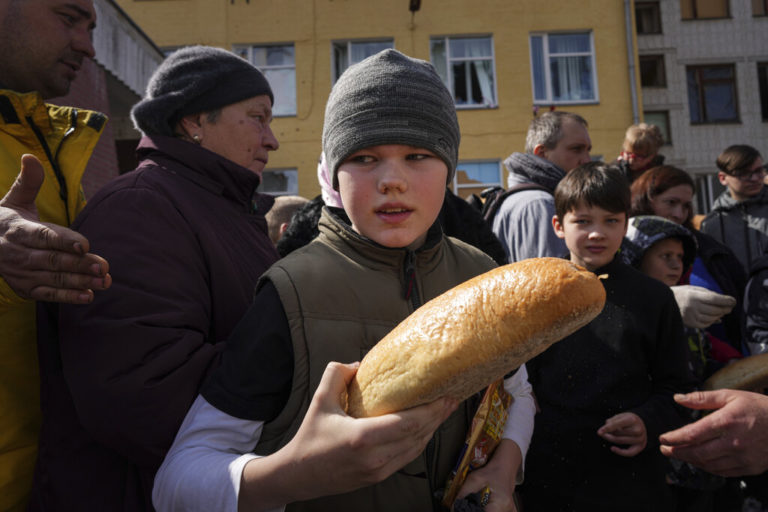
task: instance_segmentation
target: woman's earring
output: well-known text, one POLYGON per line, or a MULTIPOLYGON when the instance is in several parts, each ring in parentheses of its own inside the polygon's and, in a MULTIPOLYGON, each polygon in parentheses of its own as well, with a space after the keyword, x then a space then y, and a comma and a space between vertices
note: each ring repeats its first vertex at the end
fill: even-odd
POLYGON ((201 144, 201 140, 198 134, 194 134, 193 136, 192 134, 192 138, 195 143, 199 145, 201 144))

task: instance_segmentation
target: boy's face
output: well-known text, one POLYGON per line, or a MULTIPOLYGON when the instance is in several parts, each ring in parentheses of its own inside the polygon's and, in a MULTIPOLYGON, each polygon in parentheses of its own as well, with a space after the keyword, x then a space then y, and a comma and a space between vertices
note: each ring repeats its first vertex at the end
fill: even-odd
POLYGON ((684 253, 682 240, 674 238, 668 238, 659 241, 652 245, 645 253, 641 262, 640 270, 647 275, 664 283, 669 286, 673 286, 677 285, 682 275, 683 269, 683 257, 684 253))
POLYGON ((727 187, 733 199, 740 201, 757 196, 761 191, 764 185, 763 181, 766 175, 765 169, 761 158, 757 158, 748 169, 740 170, 738 176, 727 174, 721 171, 718 172, 718 179, 723 186, 727 187))
POLYGON ((561 223, 555 215, 552 221, 557 236, 565 240, 566 245, 570 251, 572 262, 593 271, 611 262, 620 246, 627 229, 627 218, 624 212, 614 213, 597 206, 579 205, 564 215, 561 223))
POLYGON ((396 248, 423 244, 427 231, 437 218, 444 200, 448 170, 445 162, 428 150, 404 145, 381 145, 367 148, 353 153, 338 168, 339 190, 344 208, 350 219, 354 230, 364 236, 386 247, 396 248))

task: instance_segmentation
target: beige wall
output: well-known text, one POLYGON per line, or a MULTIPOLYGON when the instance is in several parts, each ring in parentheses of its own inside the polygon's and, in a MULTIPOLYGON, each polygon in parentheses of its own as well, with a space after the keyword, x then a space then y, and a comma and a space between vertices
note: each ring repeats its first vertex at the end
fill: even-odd
POLYGON ((413 17, 408 9, 408 2, 382 2, 371 0, 282 0, 278 1, 212 0, 118 0, 118 2, 160 47, 190 44, 207 44, 231 49, 234 44, 273 43, 294 43, 296 55, 297 116, 277 118, 272 125, 282 146, 270 159, 270 168, 299 168, 299 193, 310 198, 319 192, 316 177, 316 161, 321 149, 320 143, 325 102, 331 86, 331 43, 335 40, 375 38, 394 38, 395 48, 411 56, 429 60, 429 36, 493 35, 498 107, 493 109, 460 110, 458 114, 462 132, 460 159, 502 160, 512 152, 524 150, 525 135, 533 107, 528 34, 533 31, 586 30, 593 31, 599 91, 599 104, 557 107, 579 113, 589 121, 595 154, 611 160, 617 156, 625 129, 633 121, 628 69, 623 1, 611 0, 576 2, 569 0, 482 0, 424 0, 413 17))

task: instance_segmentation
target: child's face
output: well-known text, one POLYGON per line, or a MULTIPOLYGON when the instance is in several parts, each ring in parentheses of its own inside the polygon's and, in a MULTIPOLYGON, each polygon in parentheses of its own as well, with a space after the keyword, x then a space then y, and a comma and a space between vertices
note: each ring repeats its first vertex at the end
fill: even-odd
POLYGON ((350 219, 354 230, 385 247, 405 247, 413 244, 420 245, 425 240, 427 231, 435 221, 443 204, 448 170, 445 162, 428 150, 404 145, 381 145, 367 148, 353 153, 338 168, 339 190, 344 208, 350 219))
POLYGON ((555 215, 553 219, 553 226, 558 237, 563 238, 571 254, 571 261, 584 267, 588 270, 593 271, 611 262, 619 248, 627 229, 627 218, 624 212, 618 213, 610 212, 598 206, 579 205, 574 209, 566 213, 561 223, 555 215))
POLYGON ((646 251, 641 262, 640 270, 647 275, 664 283, 669 286, 674 286, 678 284, 683 272, 683 257, 684 253, 683 244, 681 240, 674 238, 667 238, 655 243, 646 251))

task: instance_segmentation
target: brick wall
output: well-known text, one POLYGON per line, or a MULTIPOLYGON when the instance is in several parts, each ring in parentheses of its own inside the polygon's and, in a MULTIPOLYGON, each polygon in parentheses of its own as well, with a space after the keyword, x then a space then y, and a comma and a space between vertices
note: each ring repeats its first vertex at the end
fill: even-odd
MULTIPOLYGON (((85 59, 76 79, 72 84, 69 94, 63 97, 49 100, 50 103, 72 106, 99 111, 110 117, 110 111, 105 70, 90 59, 85 59)), ((90 198, 100 187, 119 174, 117 154, 112 126, 108 121, 86 169, 82 182, 86 198, 90 198)))

